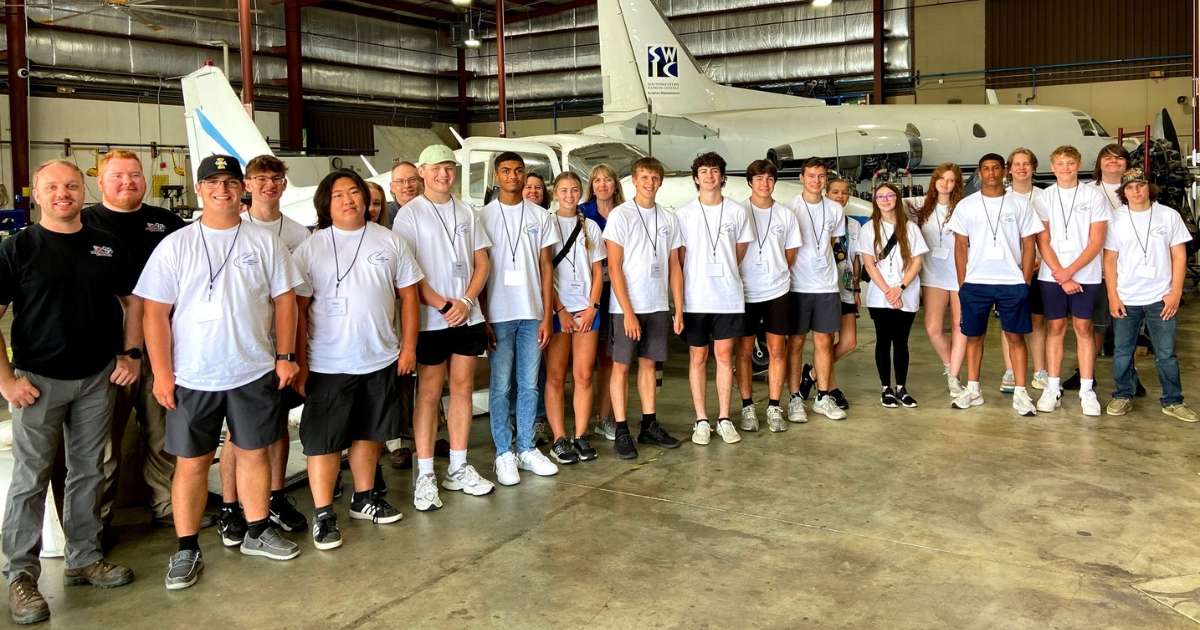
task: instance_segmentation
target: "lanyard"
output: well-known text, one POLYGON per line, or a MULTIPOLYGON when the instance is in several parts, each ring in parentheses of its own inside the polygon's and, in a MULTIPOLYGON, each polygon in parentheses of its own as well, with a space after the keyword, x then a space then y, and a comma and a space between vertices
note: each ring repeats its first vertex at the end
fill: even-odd
POLYGON ((1095 184, 1099 189, 1105 198, 1109 205, 1111 210, 1116 210, 1120 207, 1119 203, 1115 204, 1109 194, 1108 189, 1104 185, 1103 181, 1096 181, 1095 184))
POLYGON ((710 260, 715 260, 720 236, 720 232, 723 219, 723 213, 725 202, 723 197, 718 215, 718 229, 714 238, 707 216, 707 209, 703 204, 698 202, 701 208, 701 212, 705 225, 709 243, 711 247, 710 260))
POLYGON ((1000 226, 1006 194, 1001 194, 1001 201, 995 225, 993 226, 987 206, 986 197, 981 194, 980 200, 983 204, 985 215, 992 238, 994 244, 997 240, 997 237, 1000 226))
POLYGON ((1064 223, 1063 229, 1064 235, 1066 235, 1070 225, 1070 221, 1073 216, 1075 203, 1079 189, 1081 185, 1077 183, 1073 193, 1070 212, 1064 210, 1062 202, 1061 189, 1056 186, 1055 192, 1060 210, 1060 215, 1063 219, 1064 223))
POLYGON ((197 220, 196 225, 198 226, 203 248, 205 252, 206 263, 208 268, 209 276, 208 291, 207 296, 210 300, 214 287, 215 281, 227 264, 234 248, 235 247, 242 223, 239 220, 233 239, 225 256, 220 265, 214 272, 212 268, 211 260, 204 233, 204 228, 201 222, 197 220))
POLYGON ((347 277, 354 266, 359 256, 363 242, 365 239, 366 227, 364 224, 358 244, 351 262, 344 274, 340 270, 340 265, 334 233, 335 228, 329 227, 329 233, 333 249, 335 268, 335 277, 336 281, 335 290, 335 296, 337 296, 340 290, 340 283, 347 277))
POLYGON ((938 226, 939 246, 940 248, 943 244, 944 240, 944 228, 946 221, 944 218, 939 216, 939 209, 944 206, 941 204, 936 204, 933 214, 935 221, 938 226))
POLYGON ((512 263, 515 267, 516 261, 516 255, 518 250, 520 235, 524 230, 525 208, 525 201, 522 197, 520 215, 520 224, 517 233, 517 240, 514 241, 507 222, 507 218, 504 212, 504 204, 497 201, 510 250, 512 263))
MULTIPOLYGON (((573 278, 577 279, 576 263, 578 239, 577 238, 576 243, 572 244, 572 247, 568 261, 571 265, 573 278)), ((566 242, 566 238, 560 222, 564 217, 556 214, 555 217, 555 225, 558 232, 560 242, 565 246, 566 242)), ((576 222, 579 220, 577 219, 568 219, 576 222)))
POLYGON ((641 212, 642 208, 634 201, 634 207, 644 230, 647 236, 652 242, 654 259, 657 259, 657 251, 658 221, 658 207, 656 203, 653 209, 655 221, 655 228, 653 234, 651 234, 641 212))
MULTIPOLYGON (((276 235, 281 237, 283 224, 283 216, 281 215, 279 222, 279 227, 276 235)), ((247 210, 247 216, 252 224, 256 222, 255 221, 251 212, 247 210)), ((264 222, 265 226, 267 222, 264 222)))
MULTIPOLYGON (((443 228, 444 233, 450 246, 450 253, 452 262, 457 262, 457 257, 455 249, 455 236, 449 229, 442 216, 440 208, 423 194, 422 196, 434 209, 434 214, 443 228)), ((457 227, 457 207, 452 198, 450 202, 452 213, 452 222, 457 227)))
POLYGON ((765 233, 760 237, 757 226, 757 222, 755 210, 758 209, 750 202, 751 213, 750 218, 755 231, 755 240, 757 247, 758 256, 762 258, 762 250, 769 235, 771 226, 773 222, 773 203, 768 209, 769 217, 765 233))
POLYGON ((1129 216, 1134 235, 1137 240, 1139 248, 1143 251, 1143 261, 1148 260, 1148 251, 1150 243, 1150 239, 1153 217, 1153 204, 1150 205, 1149 212, 1149 216, 1146 231, 1146 237, 1144 242, 1138 234, 1136 225, 1133 221, 1133 210, 1129 209, 1129 216))
POLYGON ((820 232, 816 227, 816 223, 812 215, 811 208, 806 200, 801 195, 801 201, 804 203, 806 211, 810 220, 810 229, 813 233, 814 242, 814 246, 817 247, 819 252, 823 252, 824 248, 821 244, 821 235, 824 232, 827 215, 824 196, 821 200, 822 219, 820 232))

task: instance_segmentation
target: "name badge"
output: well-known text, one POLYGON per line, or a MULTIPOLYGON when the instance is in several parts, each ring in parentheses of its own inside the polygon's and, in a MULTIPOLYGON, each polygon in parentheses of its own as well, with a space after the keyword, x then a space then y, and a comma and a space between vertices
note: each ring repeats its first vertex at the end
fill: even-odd
POLYGON ((466 262, 452 262, 452 274, 454 278, 464 279, 464 280, 468 278, 468 272, 466 262))
POLYGON ((936 247, 931 250, 931 254, 933 258, 940 260, 944 260, 948 258, 950 252, 949 248, 941 247, 936 247))
POLYGON ((504 286, 513 287, 520 287, 525 285, 525 277, 523 273, 520 269, 514 269, 510 270, 504 270, 503 283, 504 286))
POLYGON ((708 277, 724 277, 724 264, 719 262, 711 262, 706 265, 708 277))
POLYGON ((1157 277, 1155 266, 1145 265, 1140 265, 1136 268, 1135 275, 1140 278, 1153 279, 1157 277))
POLYGON ((898 270, 889 266, 884 268, 883 271, 884 278, 887 283, 892 286, 896 286, 900 285, 901 275, 898 270))
POLYGON ((753 270, 758 273, 765 274, 771 273, 771 266, 768 260, 760 257, 759 259, 755 260, 753 266, 753 270))
POLYGON ((651 278, 657 279, 661 279, 663 276, 663 267, 661 263, 652 263, 650 268, 651 274, 651 278))
POLYGON ((331 317, 343 317, 347 315, 348 311, 348 297, 334 297, 324 299, 325 315, 331 317))
POLYGON ((585 282, 577 280, 572 280, 567 283, 567 292, 576 295, 584 296, 585 286, 585 282))
POLYGON ((811 261, 814 268, 818 270, 823 271, 828 268, 829 264, 828 258, 827 258, 822 251, 821 253, 814 255, 811 261))
POLYGON ((986 247, 985 254, 985 260, 1002 260, 1005 258, 1004 251, 1004 246, 998 242, 993 241, 986 247))
POLYGON ((220 303, 215 301, 206 301, 199 303, 196 307, 196 320, 199 322, 209 322, 223 319, 224 315, 223 310, 220 303))

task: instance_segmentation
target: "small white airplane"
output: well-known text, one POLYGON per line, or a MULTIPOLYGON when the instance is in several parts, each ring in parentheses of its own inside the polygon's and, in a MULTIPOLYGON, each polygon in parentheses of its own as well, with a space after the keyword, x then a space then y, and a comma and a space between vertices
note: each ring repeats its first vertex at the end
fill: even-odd
MULTIPOLYGON (((515 139, 476 136, 464 139, 455 133, 461 147, 454 152, 461 165, 458 195, 463 201, 482 209, 486 192, 493 182, 492 159, 502 151, 515 151, 525 159, 528 171, 538 173, 549 183, 561 172, 571 170, 585 180, 593 165, 606 162, 617 171, 627 198, 633 195, 633 187, 629 172, 631 164, 646 154, 633 146, 607 137, 578 134, 561 134, 515 139)), ((219 68, 208 64, 182 79, 185 107, 185 123, 194 178, 196 168, 204 157, 218 153, 235 156, 243 166, 254 156, 274 154, 219 68)), ((281 209, 284 214, 306 226, 316 225, 316 215, 312 200, 317 186, 288 186, 281 200, 281 209)), ((696 191, 690 173, 667 176, 659 195, 661 206, 672 210, 695 197, 696 191)), ((729 198, 742 201, 751 195, 744 177, 730 176, 724 192, 729 198)), ((788 204, 801 190, 799 183, 782 181, 777 184, 776 199, 788 204)), ((368 180, 381 185, 390 200, 390 172, 378 173, 367 163, 372 175, 368 180)), ((868 202, 852 198, 848 212, 852 216, 869 216, 871 208, 868 202)), ((730 169, 745 168, 731 163, 730 169)))
POLYGON ((908 168, 925 176, 940 163, 953 162, 972 172, 980 156, 990 151, 1005 155, 1018 145, 1032 149, 1041 159, 1040 167, 1049 172, 1049 154, 1057 145, 1074 144, 1089 163, 1103 146, 1115 141, 1101 125, 1085 112, 1061 107, 980 105, 827 105, 821 100, 719 85, 706 76, 652 0, 598 0, 598 12, 604 111, 604 123, 586 128, 581 133, 604 136, 635 145, 674 168, 685 168, 697 153, 716 150, 735 168, 743 168, 752 160, 769 157, 785 168, 811 156, 840 159, 836 170, 859 181, 872 179, 880 156, 885 156, 894 169, 908 168))

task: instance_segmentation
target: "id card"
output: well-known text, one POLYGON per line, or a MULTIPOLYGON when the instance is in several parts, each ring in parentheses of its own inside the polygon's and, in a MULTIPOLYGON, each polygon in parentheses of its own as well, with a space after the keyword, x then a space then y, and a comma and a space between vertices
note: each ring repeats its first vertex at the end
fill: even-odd
POLYGON ((663 276, 663 267, 661 263, 652 263, 650 269, 651 274, 651 278, 657 279, 661 279, 663 276))
POLYGON ((939 260, 944 260, 948 258, 950 252, 949 248, 941 247, 934 247, 931 251, 932 257, 939 260))
POLYGON ((891 286, 897 286, 900 284, 901 276, 898 270, 891 267, 886 267, 883 271, 883 275, 886 282, 891 286))
POLYGON ((520 269, 504 270, 503 282, 504 286, 513 287, 520 287, 525 285, 526 281, 524 274, 520 269))
POLYGON ((1150 265, 1141 265, 1136 268, 1135 275, 1140 278, 1151 279, 1155 279, 1157 276, 1155 267, 1150 265))
POLYGON ((828 258, 822 253, 814 256, 811 260, 812 266, 816 269, 822 271, 826 270, 828 268, 829 264, 828 258))
POLYGON ((452 274, 454 278, 466 280, 468 277, 467 266, 465 262, 452 262, 452 274))
POLYGON ((723 263, 717 262, 709 262, 706 267, 708 277, 723 277, 725 269, 723 263))
POLYGON ((219 302, 213 301, 205 301, 199 303, 196 308, 196 318, 198 322, 206 322, 215 321, 223 319, 224 315, 223 311, 219 302))
POLYGON ((1002 260, 1005 258, 1003 245, 994 241, 986 247, 985 256, 985 260, 1002 260))
POLYGON ((754 271, 763 274, 771 274, 771 266, 768 260, 763 258, 758 258, 754 263, 753 267, 754 271))
POLYGON ((585 282, 578 280, 567 281, 566 289, 569 294, 583 296, 585 289, 585 282))
POLYGON ((343 317, 347 315, 348 311, 348 297, 334 297, 324 299, 325 314, 329 317, 343 317))

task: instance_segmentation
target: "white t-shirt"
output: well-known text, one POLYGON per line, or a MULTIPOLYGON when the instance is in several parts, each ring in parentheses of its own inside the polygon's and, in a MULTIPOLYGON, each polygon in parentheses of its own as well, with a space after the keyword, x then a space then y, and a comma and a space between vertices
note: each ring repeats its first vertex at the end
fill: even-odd
MULTIPOLYGON (((1108 200, 1097 187, 1080 183, 1069 189, 1062 189, 1056 184, 1044 189, 1033 197, 1034 207, 1040 220, 1048 223, 1051 248, 1057 256, 1060 264, 1064 267, 1074 262, 1088 245, 1091 225, 1095 223, 1105 223, 1111 221, 1112 215, 1108 200)), ((1081 284, 1099 284, 1101 279, 1102 255, 1098 255, 1074 275, 1074 280, 1081 284)), ((1055 282, 1052 271, 1043 261, 1038 276, 1039 281, 1055 282)))
MULTIPOLYGON (((953 214, 947 206, 939 203, 920 228, 921 234, 929 253, 924 258, 920 276, 921 283, 925 286, 951 291, 959 291, 954 254, 955 238, 954 233, 950 228, 947 217, 953 214)), ((915 211, 923 210, 924 198, 908 199, 915 211)), ((917 212, 913 212, 909 221, 915 225, 917 212)))
POLYGON ((1159 302, 1170 292, 1172 278, 1171 247, 1189 242, 1191 237, 1179 213, 1164 205, 1153 203, 1148 211, 1134 212, 1122 205, 1116 212, 1107 234, 1105 249, 1118 252, 1117 263, 1117 293, 1123 303, 1130 306, 1143 306, 1159 302))
POLYGON ((684 204, 676 210, 681 238, 685 251, 683 270, 684 286, 684 311, 691 313, 743 313, 745 300, 742 280, 736 253, 737 243, 749 243, 753 238, 747 218, 747 209, 737 201, 723 198, 721 203, 713 206, 704 206, 696 198, 684 204))
POLYGON ((802 238, 802 242, 791 269, 791 291, 814 294, 839 292, 838 275, 831 240, 845 234, 845 222, 843 218, 843 207, 838 203, 825 197, 817 204, 808 204, 800 194, 794 198, 791 205, 796 215, 802 238))
POLYGON ((274 308, 272 300, 302 284, 302 279, 283 243, 274 233, 244 221, 237 226, 222 230, 205 227, 199 221, 170 234, 154 249, 133 292, 141 298, 172 305, 172 348, 175 377, 178 385, 199 391, 227 391, 249 383, 274 370, 276 349, 271 340, 274 308))
POLYGON ((332 227, 318 230, 297 249, 293 257, 306 283, 297 293, 313 299, 308 315, 309 329, 308 357, 310 371, 327 374, 367 374, 383 368, 396 361, 399 353, 399 339, 396 333, 396 290, 414 285, 424 277, 403 239, 383 226, 368 222, 363 229, 347 231, 332 227))
POLYGON ((790 270, 786 257, 786 250, 799 248, 803 241, 795 214, 777 201, 769 208, 758 208, 747 198, 745 206, 754 210, 749 215, 752 239, 740 267, 743 283, 745 303, 757 303, 774 299, 788 292, 790 287, 790 270))
POLYGON ((1109 184, 1102 181, 1092 181, 1089 185, 1095 187, 1104 194, 1105 198, 1108 202, 1109 208, 1114 212, 1124 205, 1120 199, 1118 192, 1120 188, 1120 183, 1109 184))
MULTIPOLYGON (((885 258, 877 259, 876 266, 889 286, 898 286, 903 280, 905 266, 902 258, 900 245, 898 241, 885 258)), ((875 244, 874 221, 868 221, 859 232, 858 243, 858 254, 865 256, 877 256, 875 244)), ((906 232, 909 243, 911 260, 926 254, 929 250, 915 222, 906 223, 906 232)), ((908 312, 916 312, 919 306, 921 278, 918 276, 906 287, 901 296, 902 310, 908 312)), ((867 307, 891 308, 882 291, 864 270, 863 275, 868 285, 866 296, 867 307)), ((884 248, 894 231, 894 225, 883 221, 880 226, 880 251, 884 248)))
POLYGON ((854 293, 855 286, 854 279, 854 265, 855 257, 858 256, 857 246, 861 225, 857 218, 847 216, 844 220, 845 228, 845 235, 841 238, 846 254, 846 258, 836 264, 839 277, 839 296, 841 303, 855 304, 854 293))
POLYGON ((949 225, 952 231, 970 239, 965 282, 992 285, 1026 284, 1021 265, 1021 239, 1041 232, 1044 228, 1025 196, 1007 191, 1002 197, 984 197, 981 192, 973 193, 960 201, 950 219, 949 225))
MULTIPOLYGON (((592 264, 605 260, 607 253, 598 224, 590 219, 584 219, 584 225, 568 253, 555 268, 554 284, 558 299, 569 312, 573 313, 583 310, 591 305, 590 299, 592 288, 592 264)), ((553 215, 559 241, 554 248, 554 256, 560 252, 578 223, 576 218, 553 215)))
MULTIPOLYGON (((648 209, 639 207, 631 199, 615 208, 610 212, 602 238, 623 247, 622 271, 625 277, 629 299, 636 314, 646 314, 669 310, 669 253, 683 245, 676 214, 656 206, 648 209)), ((613 288, 610 298, 610 314, 623 314, 622 308, 613 288)))
POLYGON ((282 214, 278 220, 266 222, 256 219, 248 212, 241 212, 241 218, 276 234, 285 244, 289 252, 294 252, 309 237, 310 233, 306 227, 282 214))
MULTIPOLYGON (((402 237, 415 257, 429 287, 447 299, 455 299, 463 297, 474 273, 474 251, 490 248, 492 243, 480 222, 479 218, 469 205, 453 198, 447 203, 435 204, 422 195, 413 199, 398 212, 392 229, 402 237)), ((445 318, 434 306, 422 305, 421 331, 443 330, 448 328, 445 318)), ((465 325, 476 325, 485 321, 477 300, 465 325)))
POLYGON ((539 256, 542 248, 551 247, 559 243, 553 220, 543 207, 523 200, 518 205, 504 205, 494 199, 481 210, 480 219, 493 244, 491 251, 491 267, 487 285, 486 316, 489 323, 498 323, 517 320, 541 320, 543 315, 539 256))

